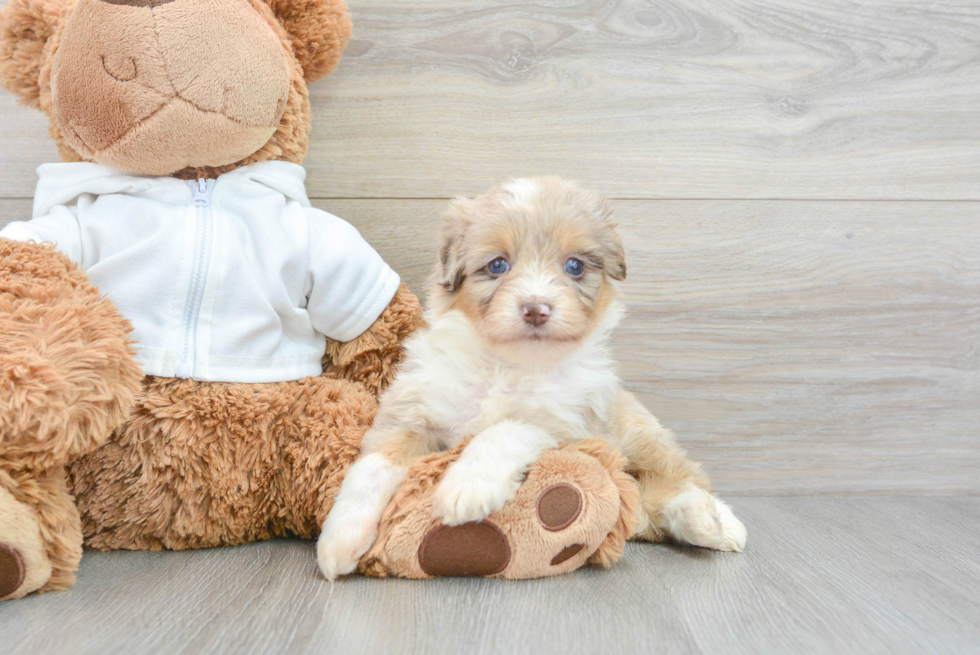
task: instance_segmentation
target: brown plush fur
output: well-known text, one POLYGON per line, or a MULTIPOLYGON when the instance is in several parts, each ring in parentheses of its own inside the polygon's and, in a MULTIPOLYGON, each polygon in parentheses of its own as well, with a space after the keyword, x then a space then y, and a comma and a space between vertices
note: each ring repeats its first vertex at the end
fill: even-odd
POLYGON ((357 456, 361 436, 370 424, 376 405, 374 397, 352 382, 312 377, 296 383, 241 384, 195 382, 191 380, 150 378, 128 422, 104 446, 70 465, 70 475, 79 506, 87 546, 96 549, 183 549, 231 545, 283 536, 313 537, 329 509, 344 472, 357 456))
POLYGON ((384 320, 376 324, 370 331, 354 341, 343 343, 328 339, 326 352, 323 361, 324 375, 335 378, 358 382, 375 396, 392 381, 395 371, 390 362, 400 358, 403 340, 407 333, 421 327, 424 323, 421 307, 406 285, 402 283, 393 301, 385 311, 384 320))
POLYGON ((129 322, 120 316, 113 304, 102 296, 78 267, 51 246, 0 240, 0 335, 0 434, 5 435, 0 449, 0 458, 16 459, 33 468, 46 469, 64 464, 69 458, 93 450, 117 426, 124 421, 138 389, 141 371, 133 359, 129 322))
POLYGON ((634 535, 639 499, 639 492, 635 479, 624 470, 627 460, 606 441, 598 439, 594 439, 570 445, 566 447, 589 455, 597 459, 606 470, 618 492, 621 503, 616 523, 600 546, 590 557, 588 563, 608 567, 617 561, 622 554, 626 542, 634 535))
POLYGON ((312 83, 333 71, 339 61, 346 40, 351 34, 351 23, 349 14, 343 2, 324 2, 320 0, 265 0, 291 37, 292 50, 304 72, 306 82, 312 83))
POLYGON ((0 83, 31 107, 39 108, 41 92, 39 81, 40 70, 45 60, 46 45, 61 22, 63 3, 58 0, 9 0, 3 11, 3 18, 0 22, 0 83))

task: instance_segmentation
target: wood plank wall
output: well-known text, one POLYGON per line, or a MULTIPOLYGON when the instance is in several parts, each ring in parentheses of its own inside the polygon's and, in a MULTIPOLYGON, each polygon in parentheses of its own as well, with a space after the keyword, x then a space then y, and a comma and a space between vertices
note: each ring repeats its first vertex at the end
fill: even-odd
MULTIPOLYGON (((628 318, 616 337, 624 379, 706 465, 722 493, 809 494, 905 492, 980 493, 980 116, 980 2, 907 2, 650 0, 505 2, 426 0, 351 0, 356 32, 337 72, 312 88, 315 123, 307 164, 313 204, 351 220, 419 293, 433 258, 438 213, 448 197, 478 192, 506 176, 555 173, 580 179, 616 199, 630 264, 628 318)), ((58 159, 42 116, 0 93, 0 224, 28 217, 37 164, 58 159)))

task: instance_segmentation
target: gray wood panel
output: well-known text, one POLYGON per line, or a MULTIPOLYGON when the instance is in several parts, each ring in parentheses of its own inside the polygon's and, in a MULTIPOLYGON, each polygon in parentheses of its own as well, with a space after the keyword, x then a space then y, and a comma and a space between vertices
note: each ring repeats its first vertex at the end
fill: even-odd
MULTIPOLYGON (((476 191, 505 176, 556 172, 589 181, 615 197, 756 198, 980 198, 980 4, 958 0, 854 3, 841 0, 709 1, 591 0, 587 2, 502 3, 491 0, 352 0, 355 35, 337 72, 312 88, 315 124, 308 164, 313 197, 444 197, 476 191)), ((55 159, 43 117, 18 108, 7 94, 0 96, 0 140, 7 154, 0 161, 0 198, 30 195, 30 172, 38 163, 55 159)))
MULTIPOLYGON (((48 135, 47 128, 48 122, 46 117, 38 111, 17 104, 12 95, 4 89, 0 88, 0 148, 0 197, 32 198, 37 183, 36 168, 43 163, 60 161, 58 151, 48 135)), ((6 0, 0 0, 0 4, 6 4, 6 0)))
MULTIPOLYGON (((624 380, 706 466, 721 492, 764 494, 871 493, 912 491, 980 493, 980 453, 980 202, 620 201, 616 212, 627 247, 630 274, 624 288, 630 311, 615 340, 624 380)), ((421 296, 436 248, 435 231, 444 201, 336 200, 315 203, 351 221, 421 296)), ((29 216, 30 201, 0 201, 0 216, 29 216)))
POLYGON ((7 654, 138 652, 143 653, 530 653, 926 653, 976 653, 980 644, 980 523, 980 498, 954 497, 733 498, 733 507, 749 528, 748 550, 741 555, 662 545, 630 544, 623 559, 609 571, 585 570, 553 579, 516 582, 450 578, 426 582, 349 578, 332 585, 316 576, 312 542, 281 541, 205 551, 150 553, 85 553, 76 588, 0 604, 0 640, 7 654))

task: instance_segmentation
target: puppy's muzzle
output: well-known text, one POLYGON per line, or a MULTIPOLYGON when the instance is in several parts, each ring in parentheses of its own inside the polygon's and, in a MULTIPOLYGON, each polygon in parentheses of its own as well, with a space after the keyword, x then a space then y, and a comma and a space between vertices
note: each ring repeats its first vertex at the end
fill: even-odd
POLYGON ((551 313, 552 309, 550 305, 542 303, 526 303, 521 306, 522 317, 524 322, 532 326, 541 326, 547 321, 551 313))

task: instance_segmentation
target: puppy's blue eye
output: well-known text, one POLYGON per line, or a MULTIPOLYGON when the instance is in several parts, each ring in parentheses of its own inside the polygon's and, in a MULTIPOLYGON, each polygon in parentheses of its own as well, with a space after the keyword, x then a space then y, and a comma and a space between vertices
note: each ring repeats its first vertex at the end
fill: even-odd
POLYGON ((509 263, 504 257, 498 257, 488 264, 488 271, 493 275, 501 275, 507 272, 510 268, 509 263))
POLYGON ((583 274, 585 266, 581 260, 574 258, 569 258, 564 265, 564 270, 569 276, 577 277, 583 274))

